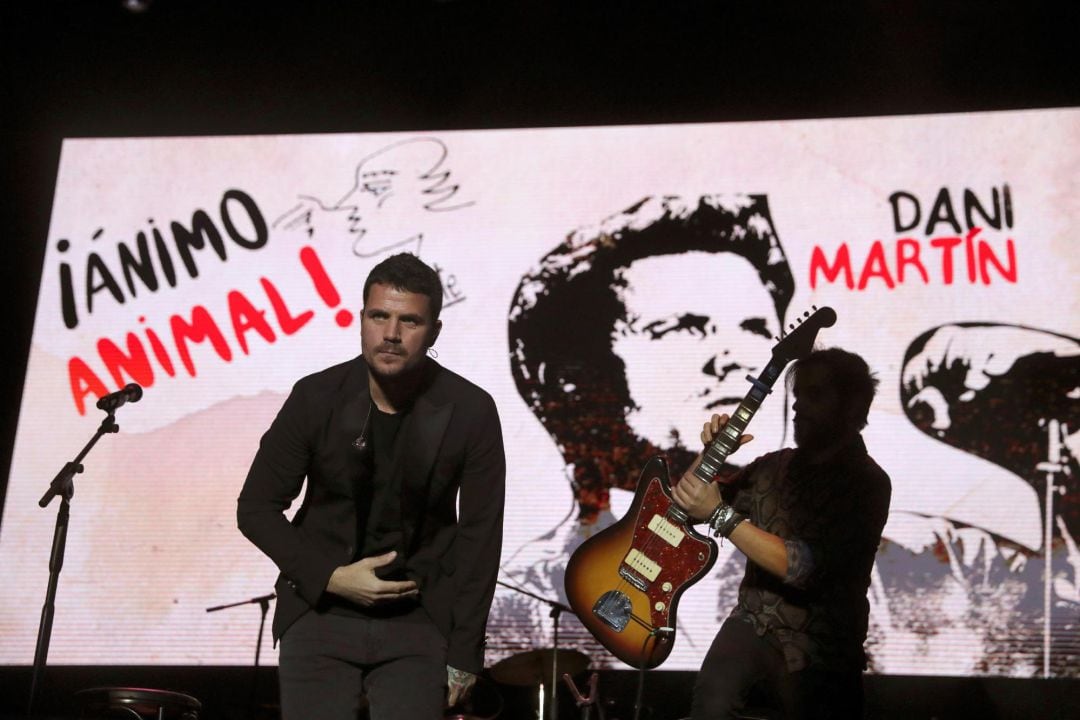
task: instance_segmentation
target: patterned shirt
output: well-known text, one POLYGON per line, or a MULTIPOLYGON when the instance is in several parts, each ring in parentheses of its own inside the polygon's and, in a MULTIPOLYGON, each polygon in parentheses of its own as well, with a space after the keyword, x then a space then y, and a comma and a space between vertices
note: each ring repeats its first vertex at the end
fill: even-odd
POLYGON ((886 473, 873 461, 860 437, 824 463, 810 465, 799 451, 788 449, 764 455, 737 472, 722 490, 724 498, 757 527, 784 539, 788 552, 788 577, 781 579, 748 560, 737 603, 730 616, 750 623, 759 636, 767 636, 782 649, 789 670, 794 671, 813 666, 826 670, 862 670, 867 662, 863 646, 867 633, 869 613, 867 594, 872 566, 887 516, 892 486, 886 473))

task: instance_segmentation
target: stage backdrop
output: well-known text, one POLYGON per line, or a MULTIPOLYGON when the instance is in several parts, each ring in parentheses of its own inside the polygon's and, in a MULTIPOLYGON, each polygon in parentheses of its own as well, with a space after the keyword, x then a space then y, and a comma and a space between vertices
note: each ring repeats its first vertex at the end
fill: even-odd
MULTIPOLYGON (((358 354, 362 279, 380 258, 407 249, 437 268, 446 288, 438 361, 487 389, 497 400, 506 439, 508 485, 502 580, 543 597, 564 598, 560 581, 569 551, 626 509, 638 469, 656 451, 683 468, 708 413, 733 407, 768 358, 774 335, 813 306, 834 306, 840 319, 818 339, 863 353, 882 381, 865 435, 871 453, 893 478, 892 507, 870 587, 872 671, 903 674, 1063 676, 1080 674, 1080 490, 1078 483, 1080 327, 1076 234, 1080 220, 1080 111, 1060 110, 842 120, 378 134, 68 140, 63 143, 32 345, 0 537, 0 664, 31 664, 56 508, 36 505, 51 480, 99 426, 98 397, 137 381, 146 395, 118 410, 119 433, 101 439, 76 478, 67 557, 59 589, 50 661, 65 664, 244 664, 253 657, 260 612, 255 604, 210 614, 204 609, 270 593, 277 569, 235 530, 235 500, 258 441, 297 378, 358 354)), ((677 645, 664 669, 695 669, 733 602, 743 562, 728 544, 711 574, 682 598, 677 645)), ((489 662, 552 642, 551 618, 539 602, 500 586, 489 627, 489 662)), ((750 427, 757 439, 731 458, 736 466, 789 442, 787 396, 778 387, 750 427)), ((615 666, 570 616, 562 616, 560 640, 587 652, 596 666, 615 666)))

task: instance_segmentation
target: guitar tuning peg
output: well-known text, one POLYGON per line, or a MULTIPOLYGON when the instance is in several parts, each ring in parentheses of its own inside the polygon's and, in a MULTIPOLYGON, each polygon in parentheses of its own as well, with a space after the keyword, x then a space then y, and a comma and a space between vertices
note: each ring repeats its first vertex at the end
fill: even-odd
POLYGON ((795 324, 793 323, 792 322, 789 326, 789 330, 794 330, 795 328, 795 324))
POLYGON ((810 311, 805 311, 803 315, 804 319, 805 318, 810 316, 810 311))
POLYGON ((815 312, 818 309, 816 305, 811 305, 812 308, 815 312))

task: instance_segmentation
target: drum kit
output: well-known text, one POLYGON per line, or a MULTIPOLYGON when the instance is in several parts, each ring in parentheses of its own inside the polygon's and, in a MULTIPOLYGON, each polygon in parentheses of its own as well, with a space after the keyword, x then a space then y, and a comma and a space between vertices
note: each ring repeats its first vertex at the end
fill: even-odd
POLYGON ((106 718, 144 720, 198 720, 201 709, 201 703, 193 697, 182 693, 156 689, 108 687, 83 690, 76 693, 77 702, 80 708, 80 718, 87 720, 94 718, 106 718))
MULTIPOLYGON (((572 650, 541 649, 521 652, 499 661, 480 677, 467 700, 445 710, 443 720, 553 720, 561 715, 554 708, 548 685, 554 668, 558 670, 577 705, 577 714, 564 702, 563 718, 580 718, 584 720, 604 720, 603 708, 598 705, 596 688, 597 676, 594 672, 589 680, 589 694, 583 697, 572 679, 581 676, 588 670, 589 660, 585 654, 572 650)), ((198 720, 202 709, 200 702, 193 697, 179 692, 145 688, 103 687, 79 691, 76 696, 81 720, 198 720)), ((360 717, 367 717, 365 707, 360 717)))
MULTIPOLYGON (((560 715, 555 707, 559 695, 551 692, 551 681, 554 673, 558 673, 575 697, 585 701, 590 708, 595 694, 587 699, 580 697, 572 679, 583 675, 588 668, 589 658, 583 653, 574 650, 546 648, 521 652, 502 659, 486 671, 485 676, 480 678, 467 701, 446 711, 443 720, 494 720, 508 718, 535 720, 552 720, 560 715)), ((587 709, 579 714, 584 718, 589 718, 587 709)), ((563 718, 575 717, 564 713, 563 718)), ((595 687, 595 678, 590 683, 595 687)))
MULTIPOLYGON (((445 710, 443 720, 554 720, 558 715, 553 706, 549 686, 553 671, 568 679, 564 681, 581 708, 579 717, 589 720, 595 699, 596 676, 594 672, 590 683, 592 691, 586 699, 581 696, 571 678, 584 675, 590 662, 585 654, 572 650, 539 649, 517 653, 498 662, 480 677, 467 700, 445 710)), ((81 719, 180 720, 198 720, 203 706, 194 697, 178 692, 145 688, 103 687, 79 691, 76 695, 81 719)), ((563 713, 563 717, 570 718, 575 715, 563 713)), ((360 715, 366 717, 366 707, 360 715)))
MULTIPOLYGON (((593 672, 587 682, 588 693, 583 695, 575 681, 583 678, 590 664, 588 656, 576 650, 546 648, 520 652, 504 658, 486 670, 478 679, 466 701, 445 709, 443 720, 605 720, 617 720, 623 716, 612 705, 602 706, 597 693, 597 673, 593 672), (551 681, 557 672, 564 694, 551 693, 551 681)), ((101 687, 79 691, 76 695, 80 719, 181 720, 198 720, 203 707, 194 697, 178 692, 145 688, 101 687)), ((277 706, 264 706, 260 716, 277 717, 277 706)), ((367 718, 367 706, 363 703, 359 717, 367 718)))
MULTIPOLYGON (((583 695, 575 681, 583 677, 591 663, 589 657, 578 650, 558 648, 558 616, 571 609, 561 603, 543 598, 501 581, 498 583, 548 604, 554 623, 554 647, 522 651, 502 659, 481 674, 466 700, 446 709, 443 720, 567 720, 577 717, 583 720, 618 720, 617 715, 606 714, 597 692, 598 675, 594 672, 588 679, 588 693, 583 695)), ((83 719, 128 718, 135 720, 198 720, 202 707, 198 700, 185 694, 164 690, 113 687, 84 690, 76 694, 83 719)), ((269 603, 275 596, 271 594, 206 609, 211 612, 248 604, 260 604, 262 614, 255 656, 255 670, 258 670, 263 631, 269 603)), ((259 715, 260 707, 255 704, 256 690, 253 682, 251 689, 251 718, 259 715)), ((361 701, 360 718, 368 717, 366 702, 361 701)), ((261 710, 270 710, 269 718, 277 715, 277 707, 262 706, 261 710)))

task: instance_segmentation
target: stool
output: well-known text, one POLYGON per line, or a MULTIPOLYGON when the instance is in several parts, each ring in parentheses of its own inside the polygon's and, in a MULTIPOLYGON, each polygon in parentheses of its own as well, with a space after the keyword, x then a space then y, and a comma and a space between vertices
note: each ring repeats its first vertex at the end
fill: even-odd
POLYGON ((176 692, 155 689, 139 688, 93 688, 79 691, 75 694, 80 706, 80 718, 90 719, 143 720, 198 720, 202 704, 191 696, 176 692))

